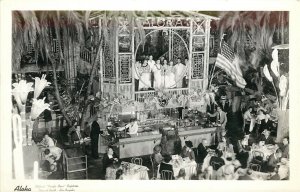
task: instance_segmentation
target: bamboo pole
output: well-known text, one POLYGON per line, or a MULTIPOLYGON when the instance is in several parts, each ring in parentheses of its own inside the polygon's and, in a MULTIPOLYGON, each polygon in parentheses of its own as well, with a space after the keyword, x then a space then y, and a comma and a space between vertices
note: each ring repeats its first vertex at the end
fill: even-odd
POLYGON ((23 121, 21 118, 21 116, 17 114, 13 114, 12 119, 13 135, 14 137, 15 149, 13 149, 13 160, 14 165, 15 179, 24 179, 24 168, 23 155, 23 151, 22 144, 24 139, 23 134, 24 136, 22 127, 23 121))
POLYGON ((22 135, 22 139, 23 137, 22 142, 23 146, 26 146, 27 144, 27 137, 26 122, 26 118, 25 107, 26 109, 25 105, 22 105, 20 115, 21 119, 22 135))

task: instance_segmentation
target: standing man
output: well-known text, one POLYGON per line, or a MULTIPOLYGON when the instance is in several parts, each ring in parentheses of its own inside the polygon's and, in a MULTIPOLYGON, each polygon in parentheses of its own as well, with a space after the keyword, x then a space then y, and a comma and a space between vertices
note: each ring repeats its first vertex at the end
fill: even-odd
POLYGON ((218 141, 221 141, 222 134, 223 136, 226 132, 225 128, 227 123, 227 114, 223 111, 222 110, 220 106, 217 107, 217 112, 216 112, 213 114, 208 113, 209 116, 212 117, 217 117, 217 123, 221 125, 220 126, 221 130, 218 130, 217 137, 218 137, 218 141))
POLYGON ((153 57, 151 54, 149 57, 148 64, 150 68, 151 74, 150 78, 151 84, 151 88, 153 88, 154 84, 154 75, 153 68, 155 64, 155 60, 154 62, 153 57))
POLYGON ((99 123, 98 125, 97 119, 97 115, 95 115, 95 116, 92 123, 91 128, 90 136, 91 140, 91 148, 92 156, 94 159, 98 159, 99 157, 98 150, 98 146, 99 134, 101 133, 99 123))
POLYGON ((228 101, 226 96, 224 94, 222 97, 221 95, 220 102, 220 106, 222 110, 223 111, 227 113, 229 112, 230 108, 230 106, 229 101, 228 101))

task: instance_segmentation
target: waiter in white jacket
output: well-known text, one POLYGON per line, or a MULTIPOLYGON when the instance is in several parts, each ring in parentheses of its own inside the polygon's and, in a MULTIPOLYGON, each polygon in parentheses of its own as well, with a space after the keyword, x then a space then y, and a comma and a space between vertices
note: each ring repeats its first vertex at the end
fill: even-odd
POLYGON ((136 136, 138 131, 138 125, 136 119, 131 119, 130 122, 131 123, 129 123, 124 127, 118 129, 118 131, 121 131, 126 129, 129 135, 134 136, 136 136))

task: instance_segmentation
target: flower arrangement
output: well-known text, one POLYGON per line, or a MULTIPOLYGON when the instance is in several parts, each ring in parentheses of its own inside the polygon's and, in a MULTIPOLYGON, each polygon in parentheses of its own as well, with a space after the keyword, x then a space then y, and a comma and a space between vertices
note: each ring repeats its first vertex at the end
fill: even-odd
POLYGON ((41 79, 39 78, 35 78, 35 89, 32 88, 33 84, 32 82, 28 82, 25 80, 21 80, 17 83, 12 84, 14 88, 12 91, 12 94, 16 101, 20 112, 20 116, 22 120, 22 122, 27 122, 29 121, 31 123, 22 123, 22 129, 23 145, 31 145, 32 133, 33 125, 32 121, 38 118, 39 115, 46 109, 50 110, 49 105, 50 107, 50 105, 44 102, 45 98, 41 99, 37 99, 37 98, 41 93, 45 87, 50 85, 50 82, 47 82, 46 77, 46 75, 43 75, 41 79), (29 92, 32 92, 30 91, 34 91, 34 96, 30 114, 28 119, 26 119, 25 111, 27 98, 29 92))
POLYGON ((32 87, 33 83, 27 83, 26 80, 22 80, 18 82, 20 83, 13 83, 14 90, 13 88, 12 93, 18 105, 20 111, 22 110, 22 106, 26 103, 27 97, 29 92, 33 91, 33 89, 32 87))
POLYGON ((45 87, 50 85, 51 83, 46 80, 46 76, 44 73, 41 78, 37 77, 35 77, 35 85, 34 94, 34 98, 38 98, 41 93, 45 87))
POLYGON ((42 99, 38 99, 38 100, 34 98, 33 101, 32 107, 31 110, 31 119, 34 120, 45 110, 50 110, 50 104, 46 103, 45 102, 45 97, 42 99))
POLYGON ((216 103, 215 98, 215 90, 216 92, 218 88, 213 86, 211 86, 211 88, 207 90, 203 90, 199 89, 198 90, 192 89, 189 96, 189 104, 190 108, 197 109, 201 112, 205 113, 206 111, 206 107, 211 104, 216 103))

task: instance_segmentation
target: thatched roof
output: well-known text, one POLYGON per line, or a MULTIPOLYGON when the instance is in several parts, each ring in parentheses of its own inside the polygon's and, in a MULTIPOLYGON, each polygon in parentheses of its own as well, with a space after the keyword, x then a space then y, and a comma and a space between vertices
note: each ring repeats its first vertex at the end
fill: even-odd
POLYGON ((203 18, 215 20, 219 20, 219 16, 217 18, 218 12, 210 12, 190 11, 91 11, 90 15, 90 19, 92 19, 100 17, 104 17, 104 14, 106 17, 110 17, 110 15, 115 17, 117 16, 122 17, 126 16, 129 12, 133 13, 134 16, 138 18, 156 17, 173 18, 203 18))

